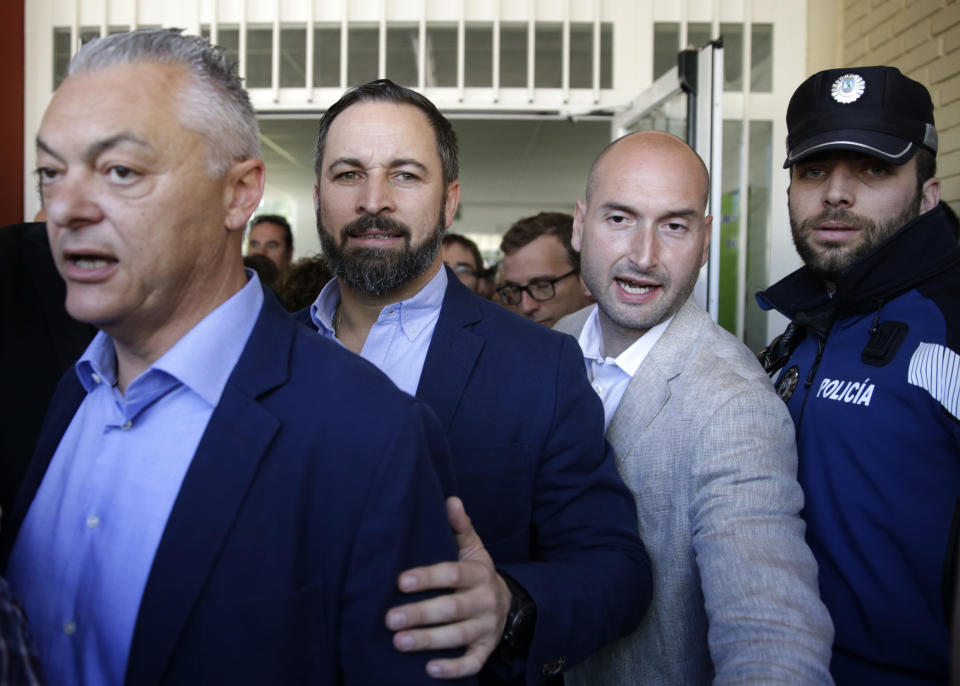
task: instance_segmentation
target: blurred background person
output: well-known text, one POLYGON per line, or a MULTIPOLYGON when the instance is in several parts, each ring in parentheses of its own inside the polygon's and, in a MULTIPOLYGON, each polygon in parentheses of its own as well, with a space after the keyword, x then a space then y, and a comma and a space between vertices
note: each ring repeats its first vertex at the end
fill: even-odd
POLYGON ((484 272, 483 261, 476 243, 464 236, 454 233, 445 233, 442 240, 441 255, 443 263, 454 271, 459 280, 472 291, 476 293, 481 282, 481 276, 484 272))
POLYGON ((278 279, 280 275, 280 271, 275 262, 265 255, 261 254, 248 254, 243 259, 244 266, 254 270, 263 285, 272 289, 276 287, 278 279))
POLYGON ((293 234, 289 223, 283 216, 263 214, 256 217, 252 220, 248 236, 247 255, 264 255, 273 261, 280 272, 286 271, 293 257, 293 234))
POLYGON ((489 300, 495 300, 499 303, 499 297, 495 294, 496 282, 496 278, 499 267, 499 262, 481 271, 478 278, 477 294, 489 300))
POLYGON ((302 258, 292 263, 290 267, 283 275, 275 289, 281 303, 288 312, 296 312, 307 307, 313 303, 317 295, 332 276, 321 254, 302 258))

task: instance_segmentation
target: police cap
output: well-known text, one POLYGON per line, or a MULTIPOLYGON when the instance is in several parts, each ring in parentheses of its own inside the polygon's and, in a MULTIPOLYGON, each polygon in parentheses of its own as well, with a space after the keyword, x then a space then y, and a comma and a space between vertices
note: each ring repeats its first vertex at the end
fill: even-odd
POLYGON ((787 168, 812 155, 828 150, 851 150, 879 158, 894 164, 906 164, 914 155, 918 145, 936 154, 938 142, 933 115, 933 104, 929 93, 923 85, 905 76, 896 68, 885 66, 866 67, 830 69, 816 73, 801 84, 791 98, 787 113, 787 157, 783 167, 787 168))

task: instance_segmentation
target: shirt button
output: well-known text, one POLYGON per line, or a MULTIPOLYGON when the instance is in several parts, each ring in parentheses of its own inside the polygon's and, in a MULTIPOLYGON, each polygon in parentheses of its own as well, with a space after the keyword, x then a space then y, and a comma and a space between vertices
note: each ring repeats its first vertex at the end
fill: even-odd
POLYGON ((86 523, 87 527, 91 529, 95 528, 99 525, 100 521, 98 515, 92 515, 87 518, 86 523))
POLYGON ((599 384, 598 384, 596 385, 595 386, 595 390, 598 392, 603 392, 603 386, 599 384))
POLYGON ((69 636, 75 635, 77 627, 75 622, 71 620, 66 622, 63 627, 64 633, 69 636))
POLYGON ((91 373, 91 377, 94 382, 94 383, 98 384, 102 381, 99 375, 95 373, 91 373))
POLYGON ((131 428, 133 423, 132 420, 128 421, 122 425, 121 430, 125 431, 129 430, 131 428))

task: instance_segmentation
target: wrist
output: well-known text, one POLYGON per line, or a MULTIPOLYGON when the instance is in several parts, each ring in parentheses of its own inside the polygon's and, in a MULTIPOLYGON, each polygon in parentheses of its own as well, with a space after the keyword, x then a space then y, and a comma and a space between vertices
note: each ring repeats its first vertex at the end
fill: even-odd
POLYGON ((533 600, 523 587, 507 575, 500 575, 510 592, 510 603, 502 635, 497 647, 496 653, 498 657, 508 662, 519 659, 525 659, 530 649, 536 624, 537 608, 533 600))

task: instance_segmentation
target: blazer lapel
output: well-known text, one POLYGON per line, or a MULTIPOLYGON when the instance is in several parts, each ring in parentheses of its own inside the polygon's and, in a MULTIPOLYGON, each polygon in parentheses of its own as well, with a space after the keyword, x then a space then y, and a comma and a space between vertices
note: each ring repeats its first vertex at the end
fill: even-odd
POLYGON ((653 419, 657 416, 670 397, 669 378, 648 357, 641 365, 630 382, 618 406, 607 432, 607 437, 613 447, 618 465, 622 463, 626 456, 653 419))
POLYGON ((154 560, 141 603, 130 651, 125 683, 148 686, 160 682, 178 640, 223 544, 269 444, 280 427, 280 421, 258 402, 257 397, 287 381, 294 325, 269 293, 265 293, 265 302, 246 347, 227 383, 194 456, 172 510, 154 560))
POLYGON ((469 328, 483 318, 475 295, 462 285, 454 273, 447 268, 448 283, 440 313, 427 354, 416 394, 417 398, 427 403, 440 419, 445 431, 449 431, 468 381, 484 344, 484 340, 469 328))
POLYGON ((620 464, 670 398, 670 382, 680 374, 685 363, 690 346, 696 339, 701 323, 700 311, 691 298, 685 302, 661 337, 649 352, 629 383, 611 422, 607 435, 620 464))

